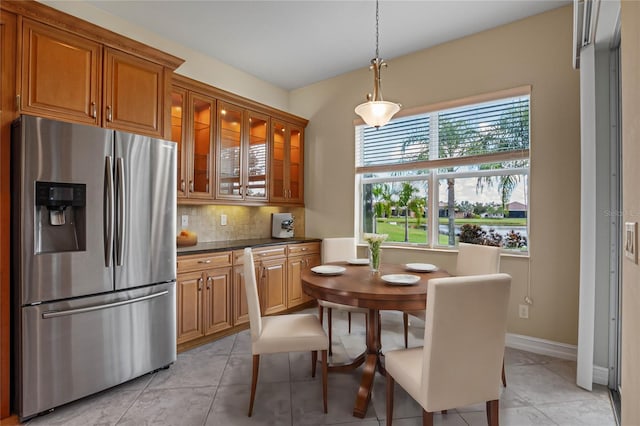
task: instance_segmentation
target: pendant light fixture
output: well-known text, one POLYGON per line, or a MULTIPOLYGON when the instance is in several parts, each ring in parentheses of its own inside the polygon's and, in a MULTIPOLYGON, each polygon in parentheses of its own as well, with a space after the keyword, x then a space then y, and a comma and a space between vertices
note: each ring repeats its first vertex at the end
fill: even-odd
POLYGON ((374 70, 374 83, 373 94, 369 93, 367 96, 367 101, 359 105, 355 108, 355 113, 359 115, 368 125, 378 127, 384 126, 400 109, 401 105, 396 103, 385 101, 383 99, 381 89, 381 81, 380 72, 382 68, 387 66, 383 59, 379 58, 379 9, 378 0, 376 0, 376 45, 375 58, 372 59, 370 69, 374 70))

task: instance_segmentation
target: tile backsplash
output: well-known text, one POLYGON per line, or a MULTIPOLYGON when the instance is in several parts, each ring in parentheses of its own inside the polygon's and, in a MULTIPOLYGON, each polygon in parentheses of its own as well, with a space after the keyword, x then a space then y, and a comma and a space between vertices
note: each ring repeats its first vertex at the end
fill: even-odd
POLYGON ((222 241, 271 237, 271 214, 285 212, 293 214, 295 223, 294 237, 304 237, 304 207, 258 207, 211 205, 202 206, 178 205, 177 214, 177 230, 187 229, 196 233, 199 242, 222 241), (188 215, 188 226, 182 227, 182 215, 188 215), (227 225, 221 225, 221 217, 224 213, 227 217, 227 225))

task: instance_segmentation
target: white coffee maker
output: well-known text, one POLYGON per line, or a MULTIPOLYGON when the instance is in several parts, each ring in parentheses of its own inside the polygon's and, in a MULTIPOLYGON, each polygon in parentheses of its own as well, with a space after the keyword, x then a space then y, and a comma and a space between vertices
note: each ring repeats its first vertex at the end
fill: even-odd
POLYGON ((272 216, 272 238, 293 238, 294 234, 294 219, 291 213, 273 213, 272 216))

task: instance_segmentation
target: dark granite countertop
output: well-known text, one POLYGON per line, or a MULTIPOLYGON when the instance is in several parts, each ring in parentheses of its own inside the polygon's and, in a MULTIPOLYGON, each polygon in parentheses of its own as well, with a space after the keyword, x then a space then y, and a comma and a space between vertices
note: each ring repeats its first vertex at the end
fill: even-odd
POLYGON ((177 248, 177 255, 195 254, 220 251, 235 250, 242 249, 246 247, 256 247, 272 245, 291 244, 310 242, 319 242, 322 240, 318 238, 294 238, 286 239, 265 238, 261 239, 256 239, 234 240, 224 241, 202 242, 192 246, 177 248))

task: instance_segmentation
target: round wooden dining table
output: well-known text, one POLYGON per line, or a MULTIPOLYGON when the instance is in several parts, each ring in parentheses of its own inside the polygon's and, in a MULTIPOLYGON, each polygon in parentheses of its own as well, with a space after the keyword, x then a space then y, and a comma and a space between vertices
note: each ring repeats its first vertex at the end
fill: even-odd
POLYGON ((430 278, 447 277, 451 275, 442 269, 432 272, 411 272, 406 270, 405 265, 383 264, 378 273, 373 273, 367 265, 352 265, 345 262, 335 262, 330 264, 346 267, 344 273, 337 275, 319 275, 306 268, 301 275, 303 292, 317 299, 369 309, 367 321, 366 351, 347 365, 330 367, 330 371, 347 371, 358 367, 364 363, 362 376, 353 411, 355 417, 364 418, 369 404, 376 369, 385 375, 382 359, 379 310, 417 311, 426 309, 427 284, 430 278), (408 274, 420 276, 420 280, 416 284, 408 285, 389 284, 381 277, 389 274, 408 274))

